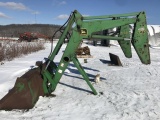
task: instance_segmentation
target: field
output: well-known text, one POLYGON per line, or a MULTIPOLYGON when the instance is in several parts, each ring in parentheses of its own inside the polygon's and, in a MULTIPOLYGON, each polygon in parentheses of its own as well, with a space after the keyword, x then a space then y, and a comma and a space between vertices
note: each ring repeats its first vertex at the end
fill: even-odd
POLYGON ((9 40, 1 40, 0 43, 0 62, 3 61, 8 61, 6 60, 10 61, 14 59, 16 57, 20 57, 20 56, 29 54, 33 52, 38 52, 36 51, 43 50, 44 48, 44 42, 38 41, 40 42, 19 42, 16 40, 17 41, 9 40))
MULTIPOLYGON (((131 59, 125 58, 125 57, 120 47, 114 46, 109 47, 94 46, 88 45, 91 51, 92 58, 87 59, 88 63, 84 63, 84 59, 79 58, 80 62, 91 80, 93 85, 97 91, 98 95, 91 94, 91 91, 86 83, 73 64, 74 63, 70 63, 55 91, 53 93, 57 97, 40 97, 34 108, 27 111, 14 110, 12 111, 0 111, 1 120, 52 120, 50 119, 57 120, 156 120, 160 119, 160 84, 159 80, 160 76, 160 57, 159 55, 160 49, 150 48, 151 56, 151 65, 143 65, 140 61, 138 57, 133 48, 133 56, 131 59), (110 66, 107 61, 109 61, 109 52, 115 54, 119 56, 124 67, 110 66), (97 85, 93 80, 97 74, 100 74, 101 80, 97 85)), ((0 99, 13 87, 17 77, 21 76, 23 74, 36 64, 34 63, 39 60, 43 60, 44 57, 48 57, 50 50, 50 44, 46 43, 45 45, 46 49, 37 52, 17 58, 11 61, 7 61, 2 65, 0 67, 0 90, 0 99)), ((55 62, 58 63, 63 52, 66 46, 65 43, 59 53, 55 58, 55 62)), ((56 44, 54 42, 54 47, 56 44)), ((83 44, 84 46, 87 44, 83 44)))

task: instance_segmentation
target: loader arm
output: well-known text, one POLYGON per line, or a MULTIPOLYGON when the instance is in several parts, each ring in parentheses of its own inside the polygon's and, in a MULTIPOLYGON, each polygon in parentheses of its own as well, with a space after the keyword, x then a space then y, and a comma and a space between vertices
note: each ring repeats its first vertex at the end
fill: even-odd
POLYGON ((47 66, 43 72, 44 82, 44 90, 46 94, 50 94, 51 92, 55 90, 58 83, 67 67, 70 62, 73 62, 91 89, 96 96, 97 92, 96 91, 90 82, 88 77, 84 70, 81 66, 75 54, 78 47, 82 40, 83 39, 105 39, 118 40, 119 43, 126 57, 130 58, 131 56, 132 58, 131 47, 131 42, 134 47, 142 63, 146 64, 150 64, 150 57, 149 52, 148 39, 146 21, 146 17, 144 12, 139 12, 128 14, 111 15, 105 16, 99 16, 83 17, 76 9, 72 14, 65 29, 58 42, 54 50, 50 56, 48 57, 49 61, 47 66), (71 31, 72 28, 72 34, 66 47, 63 55, 57 67, 54 68, 55 73, 50 73, 47 69, 47 68, 50 64, 50 62, 54 61, 54 58, 59 51, 64 41, 68 31, 71 31), (120 27, 120 32, 118 36, 117 37, 100 35, 96 35, 93 33, 100 31, 102 31, 107 29, 114 28, 115 27, 120 27), (134 24, 134 33, 133 31, 132 36, 130 39, 129 26, 130 24, 134 24), (118 19, 113 19, 113 18, 117 18, 118 19), (48 86, 48 82, 50 83, 48 86))
POLYGON ((23 109, 29 109, 33 108, 39 97, 40 96, 45 96, 49 95, 54 91, 69 63, 73 62, 76 67, 87 83, 91 89, 94 95, 98 94, 90 82, 88 76, 82 67, 79 61, 76 56, 76 51, 79 45, 83 39, 90 39, 88 40, 96 39, 117 40, 122 49, 123 53, 128 58, 132 58, 131 45, 132 44, 136 51, 140 59, 143 64, 150 64, 150 58, 148 41, 147 26, 145 12, 139 12, 127 14, 108 15, 104 16, 95 16, 83 17, 76 9, 71 15, 68 20, 64 30, 55 48, 48 57, 47 61, 43 63, 40 61, 36 63, 39 67, 30 70, 16 80, 14 87, 10 90, 8 94, 3 97, 0 101, 0 110, 23 109), (55 56, 58 54, 61 47, 65 40, 65 39, 69 32, 72 32, 64 52, 58 65, 55 64, 54 61, 55 56), (117 27, 117 31, 113 35, 109 36, 105 35, 97 34, 97 32, 117 27), (134 27, 133 33, 130 33, 129 26, 132 23, 134 27))

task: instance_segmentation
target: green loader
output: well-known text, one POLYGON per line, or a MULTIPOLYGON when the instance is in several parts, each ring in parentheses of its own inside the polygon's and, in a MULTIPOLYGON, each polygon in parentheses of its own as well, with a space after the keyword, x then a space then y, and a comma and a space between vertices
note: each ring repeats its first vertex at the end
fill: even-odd
MULTIPOLYGON (((30 70, 26 73, 17 79, 15 84, 13 88, 0 100, 0 110, 24 109, 29 109, 33 108, 39 97, 40 96, 50 96, 52 92, 56 89, 56 87, 70 62, 73 62, 75 66, 83 77, 86 82, 94 95, 97 95, 97 92, 90 82, 89 78, 76 56, 76 52, 83 39, 94 40, 100 39, 107 40, 117 40, 124 54, 128 58, 132 58, 131 45, 132 44, 142 63, 148 65, 146 64, 150 64, 150 56, 148 40, 148 36, 146 18, 145 12, 138 12, 126 14, 120 14, 100 16, 91 16, 85 17, 80 14, 76 9, 71 14, 65 24, 59 29, 62 33, 57 44, 48 57, 45 62, 39 61, 36 63, 38 67, 30 70), (55 56, 58 54, 60 49, 66 38, 69 39, 67 45, 58 65, 54 61, 55 56), (95 34, 98 32, 115 28, 117 29, 113 34, 115 35, 107 35, 95 34), (132 33, 130 33, 130 25, 134 25, 134 29, 132 33)), ((53 36, 54 37, 55 33, 53 36)))

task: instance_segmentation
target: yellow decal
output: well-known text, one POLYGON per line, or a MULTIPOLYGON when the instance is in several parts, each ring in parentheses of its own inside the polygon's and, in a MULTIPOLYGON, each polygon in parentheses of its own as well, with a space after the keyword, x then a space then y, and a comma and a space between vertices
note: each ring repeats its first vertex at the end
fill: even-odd
POLYGON ((87 29, 80 29, 80 34, 83 35, 87 35, 87 29))

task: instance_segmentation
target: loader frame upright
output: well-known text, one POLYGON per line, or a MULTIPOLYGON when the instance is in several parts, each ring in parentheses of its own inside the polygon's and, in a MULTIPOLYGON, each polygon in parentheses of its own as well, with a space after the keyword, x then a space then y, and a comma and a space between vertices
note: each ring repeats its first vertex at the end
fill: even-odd
POLYGON ((145 12, 138 12, 127 14, 105 15, 107 16, 95 16, 83 17, 76 9, 71 15, 68 20, 64 30, 55 48, 49 56, 48 59, 49 59, 46 66, 43 70, 42 72, 43 80, 43 89, 45 94, 51 94, 51 92, 55 90, 57 85, 61 78, 69 63, 73 62, 75 66, 76 66, 80 73, 91 89, 96 96, 97 92, 89 81, 89 77, 88 76, 82 67, 79 61, 76 56, 76 51, 78 47, 82 40, 83 39, 106 39, 117 40, 121 47, 123 51, 123 52, 127 58, 131 58, 132 57, 131 48, 131 44, 132 44, 136 51, 140 59, 143 64, 150 64, 150 58, 148 40, 146 17, 145 12), (68 43, 66 47, 63 55, 58 65, 57 65, 53 62, 55 57, 58 53, 61 47, 64 42, 67 35, 70 30, 71 32, 71 36, 68 43), (94 34, 94 33, 115 27, 118 29, 117 32, 117 36, 110 36, 100 35, 94 34), (129 26, 131 23, 134 27, 134 29, 131 37, 130 38, 129 26), (52 67, 52 70, 47 69, 52 67))

